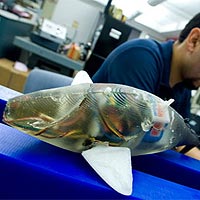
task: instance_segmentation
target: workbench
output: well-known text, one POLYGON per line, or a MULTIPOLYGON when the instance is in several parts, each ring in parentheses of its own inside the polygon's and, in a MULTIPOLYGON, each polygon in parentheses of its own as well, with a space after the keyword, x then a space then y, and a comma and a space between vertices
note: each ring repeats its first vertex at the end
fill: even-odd
MULTIPOLYGON (((69 58, 65 55, 58 53, 52 50, 46 48, 35 43, 31 41, 30 37, 27 37, 15 36, 13 43, 16 46, 29 53, 29 56, 23 52, 22 53, 20 59, 20 61, 25 63, 29 66, 30 63, 27 63, 27 57, 29 57, 31 53, 32 54, 37 55, 39 59, 45 60, 50 66, 54 65, 55 68, 60 68, 56 70, 62 74, 69 75, 68 71, 78 71, 83 69, 84 67, 84 63, 83 61, 79 61, 73 60, 69 58)), ((34 67, 36 67, 32 65, 36 65, 36 62, 35 64, 31 64, 30 68, 34 67)), ((39 67, 41 66, 36 66, 39 67)))

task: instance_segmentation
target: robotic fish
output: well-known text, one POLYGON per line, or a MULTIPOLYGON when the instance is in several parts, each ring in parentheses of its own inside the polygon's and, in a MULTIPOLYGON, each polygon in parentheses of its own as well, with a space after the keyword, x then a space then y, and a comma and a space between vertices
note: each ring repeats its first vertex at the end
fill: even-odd
POLYGON ((8 100, 4 113, 4 122, 14 127, 43 141, 64 149, 83 154, 83 156, 102 178, 113 188, 121 194, 128 195, 132 195, 132 179, 131 156, 150 154, 164 151, 180 145, 199 145, 199 140, 197 136, 184 121, 184 120, 170 105, 173 100, 165 101, 152 94, 142 90, 128 86, 117 84, 112 84, 92 83, 90 78, 81 82, 81 77, 86 77, 85 72, 81 71, 74 79, 72 85, 59 88, 43 90, 18 96, 8 100))

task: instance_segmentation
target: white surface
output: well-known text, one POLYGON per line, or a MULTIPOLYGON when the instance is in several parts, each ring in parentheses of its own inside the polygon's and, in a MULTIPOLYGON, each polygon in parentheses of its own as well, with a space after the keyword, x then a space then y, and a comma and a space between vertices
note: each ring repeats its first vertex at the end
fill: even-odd
POLYGON ((22 93, 16 91, 1 85, 0 86, 0 99, 7 101, 7 100, 16 96, 22 95, 22 93))
POLYGON ((98 9, 78 0, 59 0, 57 3, 51 20, 62 25, 67 26, 68 31, 68 35, 67 36, 72 39, 74 38, 74 42, 78 42, 77 43, 81 42, 86 43, 90 41, 96 28, 97 22, 99 18, 99 14, 98 9), (70 27, 72 27, 74 22, 78 22, 77 32, 75 32, 72 28, 70 31, 70 27))

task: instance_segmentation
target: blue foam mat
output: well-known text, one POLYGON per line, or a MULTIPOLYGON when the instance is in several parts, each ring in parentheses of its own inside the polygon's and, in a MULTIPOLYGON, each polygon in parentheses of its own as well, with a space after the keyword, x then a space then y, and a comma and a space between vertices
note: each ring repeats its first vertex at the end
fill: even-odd
POLYGON ((133 194, 128 197, 120 195, 109 187, 93 170, 82 157, 80 154, 75 153, 64 150, 48 144, 8 126, 0 123, 0 157, 1 169, 0 178, 1 182, 0 193, 1 198, 49 198, 57 199, 61 198, 68 199, 200 199, 200 191, 195 189, 178 184, 135 170, 133 170, 133 175, 134 179, 133 186, 133 194))
POLYGON ((190 187, 200 190, 200 161, 197 160, 171 150, 169 150, 164 152, 156 154, 133 157, 133 167, 136 169, 141 171, 161 178, 181 184, 190 187))
POLYGON ((1 99, 0 100, 0 122, 2 122, 3 118, 3 113, 6 105, 6 101, 1 99))

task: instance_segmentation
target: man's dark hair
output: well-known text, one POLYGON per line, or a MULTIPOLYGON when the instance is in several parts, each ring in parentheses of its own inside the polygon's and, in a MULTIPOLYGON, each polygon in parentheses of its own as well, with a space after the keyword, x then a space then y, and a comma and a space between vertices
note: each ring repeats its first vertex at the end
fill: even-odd
POLYGON ((181 32, 179 36, 179 42, 183 42, 189 34, 192 29, 196 27, 200 28, 200 13, 197 14, 187 23, 185 27, 181 32))

